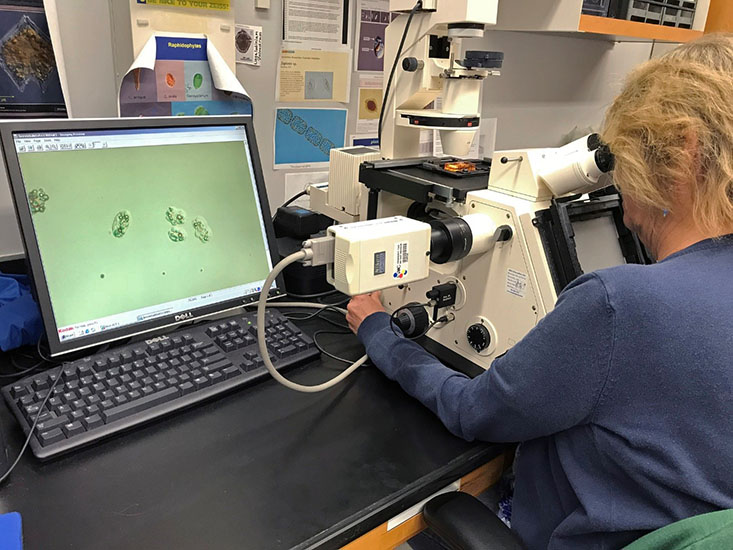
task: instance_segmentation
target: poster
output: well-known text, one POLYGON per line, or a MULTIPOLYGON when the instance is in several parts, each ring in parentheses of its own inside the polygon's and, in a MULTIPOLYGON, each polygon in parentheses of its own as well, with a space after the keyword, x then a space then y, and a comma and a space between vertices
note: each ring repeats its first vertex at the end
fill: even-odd
POLYGON ((337 45, 348 43, 348 10, 345 6, 345 0, 283 0, 283 40, 298 42, 316 42, 337 45))
POLYGON ((384 71, 385 37, 387 27, 394 17, 389 11, 389 0, 361 0, 359 7, 359 22, 356 71, 371 71, 380 72, 384 71))
POLYGON ((360 134, 376 134, 378 131, 378 123, 382 107, 383 99, 383 79, 381 74, 362 74, 359 78, 358 113, 356 132, 360 134))
POLYGON ((18 0, 0 2, 0 117, 49 116, 66 117, 66 109, 48 26, 42 0, 18 0))
POLYGON ((137 0, 137 4, 150 5, 168 7, 203 9, 223 11, 228 11, 230 8, 230 0, 137 0))
POLYGON ((252 114, 252 104, 246 92, 224 61, 212 43, 204 37, 152 36, 122 81, 119 100, 120 117, 252 114))
POLYGON ((344 48, 321 50, 289 49, 286 44, 281 51, 277 80, 277 92, 278 102, 328 101, 346 103, 350 102, 351 54, 350 49, 344 48))
POLYGON ((236 62, 256 66, 261 66, 262 40, 262 27, 236 24, 235 27, 235 56, 236 62))
POLYGON ((344 147, 345 141, 347 114, 347 109, 284 108, 278 108, 277 112, 274 135, 274 169, 296 168, 327 167, 329 162, 331 149, 344 147))

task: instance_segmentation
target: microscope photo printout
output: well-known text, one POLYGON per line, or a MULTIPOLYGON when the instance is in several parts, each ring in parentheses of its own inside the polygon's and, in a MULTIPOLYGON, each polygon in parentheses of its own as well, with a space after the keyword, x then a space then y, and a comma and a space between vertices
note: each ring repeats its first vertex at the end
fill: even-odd
POLYGON ((242 140, 220 142, 21 153, 19 158, 57 326, 64 327, 189 298, 264 280, 270 271, 269 258, 247 157, 242 140))

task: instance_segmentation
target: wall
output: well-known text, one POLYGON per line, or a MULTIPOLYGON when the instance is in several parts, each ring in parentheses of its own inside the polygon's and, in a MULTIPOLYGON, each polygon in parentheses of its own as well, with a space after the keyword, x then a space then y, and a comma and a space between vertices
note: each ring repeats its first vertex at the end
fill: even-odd
MULTIPOLYGON (((559 145, 563 137, 577 127, 597 126, 601 122, 604 111, 618 90, 626 73, 635 65, 649 58, 653 48, 650 44, 636 43, 617 44, 607 41, 540 34, 492 31, 469 46, 473 49, 503 50, 506 54, 505 67, 501 77, 490 79, 485 85, 483 109, 484 117, 499 117, 497 148, 548 146, 559 145)), ((76 0, 55 0, 58 6, 62 40, 71 92, 70 104, 76 116, 113 116, 116 112, 116 92, 119 80, 132 61, 129 0, 111 0, 80 3, 76 0)), ((262 67, 237 65, 237 76, 253 99, 256 131, 271 204, 274 208, 285 200, 284 172, 272 170, 276 67, 281 40, 282 1, 274 0, 270 10, 256 10, 252 0, 237 0, 232 2, 236 22, 262 26, 264 30, 262 67)), ((4 183, 0 181, 0 258, 21 250, 10 199, 4 183)), ((352 83, 352 106, 356 105, 359 76, 355 73, 352 83)), ((355 133, 356 118, 350 117, 346 137, 355 133)), ((339 103, 324 106, 343 107, 339 103)))

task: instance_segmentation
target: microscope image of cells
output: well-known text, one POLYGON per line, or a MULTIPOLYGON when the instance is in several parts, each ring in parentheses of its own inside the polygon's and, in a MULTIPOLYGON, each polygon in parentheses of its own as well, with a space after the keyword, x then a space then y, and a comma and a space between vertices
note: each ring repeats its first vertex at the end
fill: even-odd
POLYGON ((177 208, 171 205, 166 211, 165 215, 168 222, 172 225, 181 225, 185 223, 186 214, 184 210, 177 208))
POLYGON ((197 116, 204 116, 209 115, 209 111, 203 106, 197 106, 194 111, 194 115, 197 116))
POLYGON ((296 116, 290 124, 291 129, 300 135, 304 135, 308 128, 308 124, 300 117, 296 116))
POLYGON ((277 113, 277 117, 279 121, 289 126, 295 117, 293 113, 290 109, 280 109, 277 113))
POLYGON ((186 236, 185 232, 182 228, 172 227, 168 232, 168 236, 170 240, 177 243, 185 240, 186 236))
POLYGON ((195 89, 200 89, 203 83, 203 75, 199 73, 196 73, 193 77, 193 85, 195 89))
POLYGON ((195 237, 199 239, 202 243, 206 243, 210 241, 213 235, 211 229, 208 224, 204 218, 199 216, 193 219, 193 226, 195 233, 195 237))
POLYGON ((43 188, 38 188, 30 191, 28 195, 29 202, 32 214, 41 213, 45 212, 46 207, 46 203, 49 199, 49 197, 46 193, 43 188))
POLYGON ((330 150, 337 146, 334 143, 326 138, 319 147, 322 153, 326 155, 330 155, 330 150))
POLYGON ((320 132, 313 127, 309 127, 305 135, 306 140, 310 143, 316 147, 320 147, 324 139, 320 132))
POLYGON ((173 74, 169 73, 167 73, 165 77, 165 80, 168 87, 174 87, 176 83, 176 80, 173 74))
POLYGON ((126 233, 129 227, 131 216, 130 212, 126 210, 122 210, 117 213, 114 218, 112 228, 112 233, 114 237, 118 238, 122 238, 126 233))

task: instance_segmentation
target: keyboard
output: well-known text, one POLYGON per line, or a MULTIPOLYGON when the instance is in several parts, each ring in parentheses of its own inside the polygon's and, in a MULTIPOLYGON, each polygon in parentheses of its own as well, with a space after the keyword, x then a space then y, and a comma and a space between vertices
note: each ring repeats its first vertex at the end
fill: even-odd
MULTIPOLYGON (((248 314, 183 329, 172 334, 130 344, 80 359, 63 367, 30 376, 2 388, 3 396, 27 435, 40 410, 40 417, 30 443, 34 456, 43 459, 73 450, 125 430, 132 428, 269 376, 258 351, 256 314, 248 314), (42 412, 39 408, 60 374, 60 378, 42 412)), ((276 368, 281 369, 317 357, 319 353, 313 341, 278 311, 267 310, 264 330, 270 355, 276 368)))

